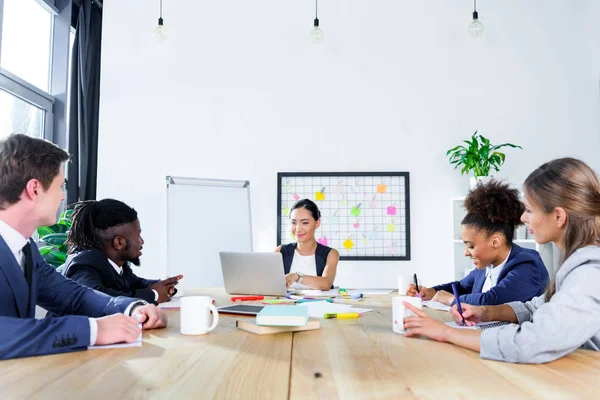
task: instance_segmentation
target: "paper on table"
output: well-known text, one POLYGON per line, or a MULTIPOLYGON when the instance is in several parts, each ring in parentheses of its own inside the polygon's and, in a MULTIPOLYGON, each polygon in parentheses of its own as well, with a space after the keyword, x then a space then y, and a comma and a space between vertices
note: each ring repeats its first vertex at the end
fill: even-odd
POLYGON ((393 289, 352 289, 354 290, 349 290, 348 293, 350 295, 358 293, 362 293, 364 296, 385 295, 392 293, 393 289))
POLYGON ((497 321, 485 322, 481 322, 474 326, 464 326, 460 325, 453 321, 449 322, 446 322, 446 325, 450 326, 454 328, 467 329, 478 329, 483 330, 491 328, 493 328, 510 324, 507 322, 497 321))
POLYGON ((433 309, 444 311, 448 311, 452 308, 451 307, 444 304, 436 301, 431 300, 429 301, 423 301, 422 303, 423 305, 433 309))
MULTIPOLYGON (((136 340, 137 341, 135 341, 131 343, 122 343, 106 345, 100 345, 88 346, 88 349, 103 349, 120 348, 137 347, 141 347, 142 345, 142 334, 140 331, 140 334, 136 340)), ((140 323, 139 325, 138 325, 141 330, 142 326, 140 323)))
POLYGON ((339 313, 352 312, 363 313, 373 311, 373 309, 361 308, 353 307, 349 305, 342 304, 336 303, 331 303, 324 301, 316 301, 314 302, 303 303, 302 306, 308 307, 308 312, 310 317, 317 318, 324 318, 324 313, 339 313))
POLYGON ((309 297, 312 296, 337 296, 340 292, 336 289, 332 289, 330 290, 325 291, 317 290, 300 290, 300 293, 304 295, 309 297))
POLYGON ((161 309, 179 309, 181 306, 181 296, 177 296, 172 298, 169 302, 162 303, 158 304, 161 309))

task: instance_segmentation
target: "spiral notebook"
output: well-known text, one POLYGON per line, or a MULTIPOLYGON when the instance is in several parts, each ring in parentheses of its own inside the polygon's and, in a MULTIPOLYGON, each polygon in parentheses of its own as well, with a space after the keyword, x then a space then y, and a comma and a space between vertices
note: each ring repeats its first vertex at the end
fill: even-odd
POLYGON ((481 322, 474 326, 464 326, 460 325, 453 321, 452 322, 448 322, 445 324, 454 328, 467 329, 476 329, 483 330, 498 327, 509 324, 509 322, 497 321, 485 322, 481 322))

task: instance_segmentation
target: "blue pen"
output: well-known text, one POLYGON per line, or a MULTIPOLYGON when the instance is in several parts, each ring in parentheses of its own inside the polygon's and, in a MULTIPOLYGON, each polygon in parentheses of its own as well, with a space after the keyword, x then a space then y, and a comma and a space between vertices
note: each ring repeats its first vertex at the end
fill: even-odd
POLYGON ((303 303, 312 302, 325 301, 330 303, 334 302, 330 299, 299 299, 295 302, 299 304, 303 303))
POLYGON ((465 321, 463 315, 462 317, 463 312, 459 298, 458 290, 456 286, 456 283, 452 283, 453 292, 456 300, 457 308, 462 318, 462 323, 463 327, 465 325, 465 321))

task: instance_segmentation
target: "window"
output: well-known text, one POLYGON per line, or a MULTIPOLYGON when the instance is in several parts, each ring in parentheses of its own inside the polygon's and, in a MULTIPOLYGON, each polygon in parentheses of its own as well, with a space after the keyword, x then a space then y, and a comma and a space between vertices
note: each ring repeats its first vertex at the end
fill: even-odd
POLYGON ((0 89, 0 140, 13 133, 23 133, 35 137, 42 138, 44 134, 44 124, 45 114, 44 110, 33 105, 4 90, 0 89))
POLYGON ((49 92, 50 82, 51 56, 54 15, 35 0, 4 0, 3 18, 2 25, 1 67, 18 77, 44 91, 49 92))

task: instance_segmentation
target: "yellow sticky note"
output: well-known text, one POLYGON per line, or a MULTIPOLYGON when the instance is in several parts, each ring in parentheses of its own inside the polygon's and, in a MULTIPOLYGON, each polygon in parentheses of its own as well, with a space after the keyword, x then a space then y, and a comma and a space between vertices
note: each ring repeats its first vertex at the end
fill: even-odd
POLYGON ((340 206, 343 207, 347 206, 347 201, 346 199, 342 199, 341 201, 340 199, 340 206))
POLYGON ((289 216, 290 210, 289 208, 285 208, 284 211, 284 216, 289 216))
POLYGON ((317 202, 318 201, 323 201, 325 198, 325 194, 322 192, 316 192, 315 194, 317 202))
POLYGON ((348 250, 350 250, 354 245, 353 241, 349 239, 348 239, 343 242, 344 247, 348 250))
POLYGON ((388 224, 387 227, 388 232, 395 232, 395 225, 393 224, 388 224))
POLYGON ((377 187, 377 192, 380 193, 385 193, 387 188, 386 185, 387 184, 378 184, 377 187))

